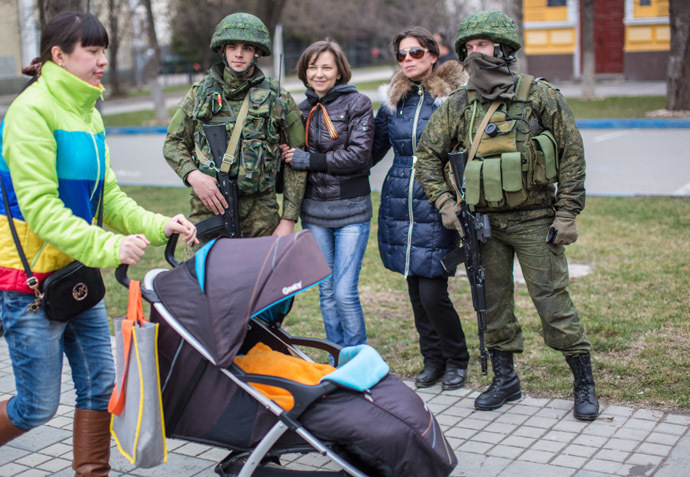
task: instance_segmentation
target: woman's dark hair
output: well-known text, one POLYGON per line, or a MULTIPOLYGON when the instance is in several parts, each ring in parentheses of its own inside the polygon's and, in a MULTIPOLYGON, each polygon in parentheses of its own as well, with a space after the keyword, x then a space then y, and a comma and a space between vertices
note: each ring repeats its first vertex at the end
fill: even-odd
MULTIPOLYGON (((412 27, 399 32, 394 37, 391 44, 394 56, 398 52, 400 44, 404 38, 414 37, 422 47, 428 49, 430 54, 439 57, 440 53, 438 45, 432 34, 426 28, 415 26, 417 27, 412 27)), ((433 63, 435 68, 437 63, 433 63)))
POLYGON ((41 33, 40 46, 40 62, 44 63, 52 59, 51 50, 53 46, 58 46, 64 53, 71 54, 79 41, 82 46, 99 46, 107 48, 109 44, 108 34, 102 23, 92 14, 67 11, 58 14, 48 22, 41 33))
POLYGON ((338 43, 329 39, 318 41, 306 48, 299 58, 297 65, 298 78, 308 87, 308 83, 306 74, 309 66, 312 62, 317 60, 320 54, 327 51, 333 54, 340 79, 336 80, 336 84, 345 84, 349 82, 352 74, 350 65, 342 49, 338 43))

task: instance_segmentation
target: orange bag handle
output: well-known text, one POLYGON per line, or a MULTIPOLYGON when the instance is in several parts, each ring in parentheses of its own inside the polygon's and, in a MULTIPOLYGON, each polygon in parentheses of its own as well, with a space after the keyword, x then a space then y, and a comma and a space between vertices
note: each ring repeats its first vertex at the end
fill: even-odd
POLYGON ((111 414, 120 415, 125 406, 125 383, 129 366, 129 362, 133 333, 133 328, 135 323, 141 327, 147 321, 143 315, 142 297, 140 287, 140 282, 135 280, 130 280, 129 287, 128 310, 126 318, 122 322, 122 330, 125 362, 123 375, 121 383, 116 383, 109 402, 108 410, 111 414))

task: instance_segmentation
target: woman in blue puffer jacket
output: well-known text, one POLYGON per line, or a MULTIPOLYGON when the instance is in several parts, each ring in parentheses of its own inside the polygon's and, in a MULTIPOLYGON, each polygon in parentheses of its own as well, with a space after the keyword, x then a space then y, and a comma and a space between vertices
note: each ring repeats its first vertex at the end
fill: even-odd
POLYGON ((397 34, 392 41, 393 50, 402 69, 393 76, 388 88, 387 100, 378 111, 375 121, 375 135, 372 157, 374 164, 381 160, 392 146, 395 154, 394 161, 383 183, 378 222, 378 241, 381 258, 385 267, 406 277, 425 369, 415 379, 417 387, 430 387, 442 378, 443 390, 456 389, 464 385, 469 357, 464 335, 459 318, 448 295, 448 275, 440 264, 441 259, 456 246, 454 233, 444 228, 439 213, 414 177, 415 149, 424 128, 431 115, 449 95, 467 80, 460 62, 450 61, 437 68, 439 48, 431 33, 420 27, 413 27, 397 34))

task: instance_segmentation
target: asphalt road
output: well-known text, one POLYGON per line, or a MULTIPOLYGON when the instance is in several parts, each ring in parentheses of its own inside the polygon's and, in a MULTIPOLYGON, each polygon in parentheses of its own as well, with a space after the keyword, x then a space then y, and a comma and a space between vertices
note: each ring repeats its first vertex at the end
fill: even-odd
MULTIPOLYGON (((587 168, 586 188, 588 195, 607 195, 622 196, 649 195, 690 196, 690 154, 687 147, 690 142, 690 129, 582 129, 582 134, 585 145, 587 168)), ((181 186, 181 182, 162 157, 163 134, 112 134, 107 137, 111 153, 111 164, 121 185, 181 186)), ((379 191, 392 161, 392 152, 371 170, 372 190, 379 191)))

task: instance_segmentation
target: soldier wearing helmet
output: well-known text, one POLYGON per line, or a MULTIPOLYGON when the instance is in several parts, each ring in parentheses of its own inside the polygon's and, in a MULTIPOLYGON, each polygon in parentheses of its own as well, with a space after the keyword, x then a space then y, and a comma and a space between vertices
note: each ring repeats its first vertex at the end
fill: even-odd
POLYGON ((304 145, 304 130, 299 109, 290 94, 280 88, 277 81, 264 75, 257 63, 258 57, 271 55, 271 44, 268 30, 259 18, 245 13, 235 13, 224 18, 215 29, 210 46, 221 58, 201 81, 194 84, 179 105, 170 123, 164 147, 164 158, 186 185, 192 188, 190 218, 195 222, 232 213, 226 196, 217 185, 222 172, 235 183, 239 236, 250 237, 291 234, 298 218, 306 182, 306 171, 294 171, 291 166, 280 164, 280 143, 299 148, 304 145), (233 145, 232 135, 243 108, 246 115, 241 125, 241 132, 233 145), (281 189, 283 193, 283 209, 280 215, 276 194, 281 189))
POLYGON ((519 75, 514 53, 522 46, 514 22, 502 12, 482 11, 464 19, 459 26, 455 49, 470 76, 467 85, 458 89, 430 118, 417 149, 416 176, 430 200, 440 210, 446 228, 460 230, 456 190, 472 211, 488 215, 492 236, 478 246, 485 275, 487 331, 484 338, 491 357, 494 376, 491 386, 474 401, 478 410, 492 410, 521 397, 520 383, 513 364, 513 354, 523 352, 522 332, 514 311, 513 263, 517 255, 529 293, 540 317, 545 344, 563 353, 574 375, 574 416, 582 420, 594 420, 599 412, 590 359, 591 347, 567 289, 569 279, 564 247, 577 239, 575 219, 585 205, 585 163, 582 139, 570 109, 559 91, 548 82, 526 75, 519 75), (453 178, 448 166, 448 153, 467 152, 463 178, 453 178))

